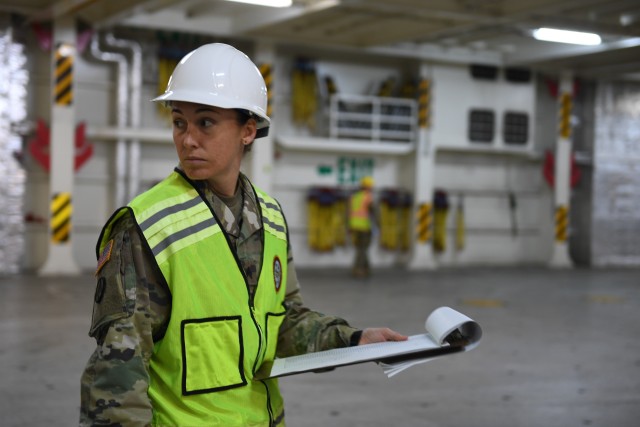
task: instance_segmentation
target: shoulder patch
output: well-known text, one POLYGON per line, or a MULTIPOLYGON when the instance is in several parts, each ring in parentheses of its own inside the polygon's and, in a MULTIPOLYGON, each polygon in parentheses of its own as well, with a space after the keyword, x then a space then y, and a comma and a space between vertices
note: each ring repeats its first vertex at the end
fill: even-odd
POLYGON ((97 267, 95 273, 96 276, 104 266, 110 259, 114 243, 114 239, 112 239, 108 241, 108 242, 105 246, 98 260, 97 267))

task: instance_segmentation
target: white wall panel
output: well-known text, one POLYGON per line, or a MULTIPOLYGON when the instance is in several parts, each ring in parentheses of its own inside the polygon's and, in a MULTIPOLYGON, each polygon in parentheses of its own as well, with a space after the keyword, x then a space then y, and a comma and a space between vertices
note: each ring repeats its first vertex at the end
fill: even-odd
POLYGON ((540 161, 502 155, 476 154, 458 154, 446 152, 437 156, 434 187, 448 192, 450 206, 447 224, 449 242, 445 253, 437 256, 440 263, 508 265, 546 262, 551 240, 551 231, 553 226, 552 193, 542 178, 542 165, 540 161), (464 202, 465 234, 465 249, 461 252, 455 252, 455 212, 461 196, 464 202), (509 194, 515 194, 516 207, 512 213, 509 194))
MULTIPOLYGON (((446 252, 437 257, 441 265, 489 264, 494 265, 526 264, 544 262, 553 226, 553 212, 549 205, 550 191, 542 181, 540 161, 491 153, 479 155, 440 151, 436 154, 435 187, 450 190, 452 207, 449 217, 449 240, 454 236, 454 211, 457 194, 464 193, 466 221, 468 227, 466 248, 461 252, 456 252, 451 241, 446 252), (521 234, 512 237, 508 192, 513 190, 518 198, 517 219, 521 234)), ((348 180, 340 169, 340 159, 372 159, 376 189, 399 188, 413 190, 416 164, 415 154, 352 153, 345 150, 333 151, 295 149, 278 145, 278 135, 310 135, 309 131, 291 124, 291 73, 295 55, 280 52, 274 67, 274 124, 271 130, 276 142, 273 164, 273 194, 283 206, 290 228, 297 266, 351 266, 353 254, 352 246, 334 248, 332 252, 320 253, 310 249, 307 240, 307 192, 313 186, 355 188, 355 183, 348 180)), ((492 146, 502 148, 500 121, 504 111, 524 111, 531 115, 530 125, 534 126, 535 92, 533 84, 514 84, 503 81, 487 82, 472 79, 466 66, 433 65, 431 107, 432 126, 429 137, 436 147, 465 149, 471 145, 468 140, 468 109, 473 108, 488 108, 496 110, 496 138, 492 146)), ((78 172, 74 197, 74 253, 81 268, 88 270, 95 268, 94 249, 100 228, 113 211, 115 141, 94 141, 95 156, 78 172)), ((94 127, 115 126, 115 66, 102 65, 79 58, 77 68, 77 118, 94 127)), ((331 75, 342 93, 368 94, 389 76, 407 76, 408 62, 364 61, 342 57, 315 58, 318 76, 331 75)), ((141 191, 170 174, 177 162, 168 121, 149 100, 158 94, 153 76, 146 75, 142 90, 142 124, 144 128, 166 129, 167 143, 143 143, 140 167, 141 191)), ((28 195, 25 206, 46 218, 48 206, 48 178, 32 164, 29 170, 28 195)), ((46 226, 32 224, 27 227, 28 268, 37 268, 46 257, 46 226)), ((49 74, 40 72, 33 83, 36 90, 32 97, 34 117, 49 117, 49 74)), ((408 255, 380 249, 376 239, 370 251, 372 262, 376 267, 394 266, 408 255)), ((37 52, 37 63, 49 64, 48 55, 37 52)), ((530 143, 520 149, 524 152, 530 151, 534 145, 530 143)), ((144 61, 153 61, 153 54, 147 53, 144 61)), ((251 164, 245 160, 243 168, 251 164)))
MULTIPOLYGON (((441 266, 511 266, 541 264, 545 264, 550 256, 550 248, 541 247, 539 235, 527 235, 514 238, 508 234, 475 234, 469 233, 466 237, 466 245, 463 251, 458 252, 451 250, 435 256, 441 266)), ((449 236, 448 247, 453 247, 454 243, 453 236, 449 236)))
POLYGON ((503 127, 503 117, 506 112, 529 113, 529 136, 527 146, 522 148, 531 147, 535 136, 532 130, 535 122, 535 86, 533 82, 527 83, 514 83, 505 81, 500 74, 496 80, 488 80, 474 79, 471 75, 468 67, 440 65, 433 67, 431 104, 432 128, 432 136, 434 143, 441 146, 460 147, 466 147, 470 145, 501 147, 505 146, 502 133, 503 127), (491 144, 473 143, 469 141, 468 132, 468 117, 470 109, 489 109, 495 111, 495 136, 491 144))

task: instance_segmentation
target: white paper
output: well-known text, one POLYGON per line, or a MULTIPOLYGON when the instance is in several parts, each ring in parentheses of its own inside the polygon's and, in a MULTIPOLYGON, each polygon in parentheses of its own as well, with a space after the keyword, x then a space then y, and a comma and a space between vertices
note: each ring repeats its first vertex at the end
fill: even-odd
POLYGON ((342 348, 279 359, 274 360, 272 366, 265 366, 256 375, 256 379, 262 379, 312 371, 319 372, 342 366, 370 361, 379 362, 394 358, 407 359, 394 363, 380 363, 383 367, 388 376, 392 376, 409 367, 443 355, 449 350, 454 351, 467 351, 475 347, 481 338, 482 332, 480 326, 470 318, 448 307, 440 307, 432 312, 425 322, 426 334, 414 335, 409 337, 407 341, 385 342, 342 348), (449 334, 457 329, 465 339, 464 347, 451 347, 445 340, 449 334), (415 359, 411 360, 414 353, 418 353, 415 359))
MULTIPOLYGON (((464 346, 464 351, 468 351, 476 347, 481 337, 482 332, 479 326, 473 320, 462 314, 448 307, 440 307, 432 312, 425 322, 425 328, 439 345, 444 345, 446 337, 458 328, 463 337, 467 338, 469 343, 464 346)), ((410 367, 435 359, 435 357, 430 357, 426 358, 418 358, 413 360, 395 363, 379 363, 387 377, 391 377, 401 372, 410 367)))
POLYGON ((463 336, 467 337, 471 343, 467 348, 467 351, 475 347, 479 341, 482 335, 481 329, 477 323, 465 315, 448 307, 440 307, 432 312, 427 319, 425 323, 425 328, 435 339, 438 344, 443 345, 446 337, 458 328, 463 336))
POLYGON ((385 363, 378 363, 383 369, 383 371, 389 378, 401 372, 410 367, 430 361, 436 358, 421 358, 423 359, 418 359, 410 361, 389 364, 385 363))

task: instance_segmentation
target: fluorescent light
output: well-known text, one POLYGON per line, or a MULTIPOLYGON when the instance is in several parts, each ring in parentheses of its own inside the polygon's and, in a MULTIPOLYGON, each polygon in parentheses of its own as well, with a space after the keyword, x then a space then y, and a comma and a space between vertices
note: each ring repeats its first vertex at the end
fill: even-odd
POLYGON ((599 35, 592 33, 588 33, 564 30, 548 28, 540 28, 533 31, 533 35, 537 40, 584 45, 598 45, 601 43, 601 39, 599 35))
POLYGON ((292 4, 292 0, 226 0, 231 1, 250 4, 263 6, 274 7, 290 7, 292 4))

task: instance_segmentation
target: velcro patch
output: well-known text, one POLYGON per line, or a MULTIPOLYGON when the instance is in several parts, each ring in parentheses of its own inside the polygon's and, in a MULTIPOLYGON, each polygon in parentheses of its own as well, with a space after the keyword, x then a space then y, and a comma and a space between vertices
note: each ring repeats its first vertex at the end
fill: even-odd
POLYGON ((97 269, 96 267, 95 275, 99 275, 98 274, 102 268, 110 259, 114 242, 113 238, 112 240, 111 238, 105 246, 98 260, 97 269))

